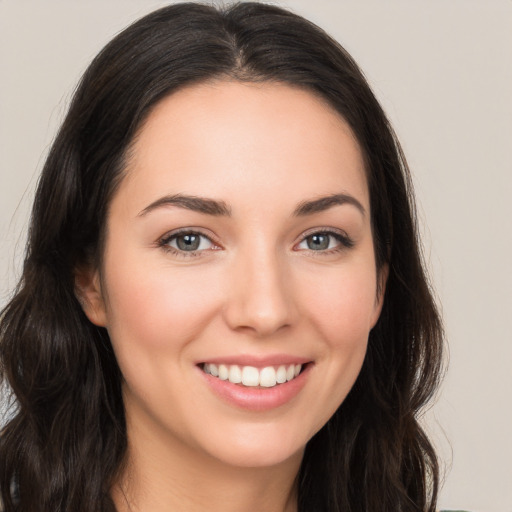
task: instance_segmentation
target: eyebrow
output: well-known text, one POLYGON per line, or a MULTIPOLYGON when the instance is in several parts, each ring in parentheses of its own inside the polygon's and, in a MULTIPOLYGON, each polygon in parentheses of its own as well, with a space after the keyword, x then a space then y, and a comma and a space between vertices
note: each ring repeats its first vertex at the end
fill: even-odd
MULTIPOLYGON (((176 206, 193 211, 214 216, 224 216, 231 217, 231 208, 224 201, 201 197, 181 194, 174 194, 161 197, 142 210, 137 216, 144 216, 156 209, 167 206, 176 206)), ((298 217, 310 215, 327 210, 335 206, 347 204, 351 205, 357 208, 363 216, 367 213, 362 204, 354 197, 347 194, 341 193, 321 197, 316 199, 301 202, 297 206, 292 215, 298 217)))
POLYGON ((200 197, 180 194, 170 195, 159 198, 144 209, 137 215, 143 216, 158 208, 166 206, 178 206, 190 210, 209 215, 218 216, 231 216, 231 210, 225 202, 223 201, 200 197))
POLYGON ((294 211, 294 216, 305 216, 324 211, 334 206, 348 204, 357 208, 364 217, 366 213, 366 211, 361 202, 351 195, 341 193, 321 197, 317 199, 301 202, 294 211))

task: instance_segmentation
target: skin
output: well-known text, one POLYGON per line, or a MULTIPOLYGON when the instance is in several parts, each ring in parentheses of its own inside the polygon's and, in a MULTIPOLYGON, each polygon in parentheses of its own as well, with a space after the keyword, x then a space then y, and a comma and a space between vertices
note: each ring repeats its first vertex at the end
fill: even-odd
POLYGON ((386 269, 377 274, 371 228, 369 196, 360 149, 346 122, 324 102, 308 92, 282 84, 248 84, 221 81, 187 87, 161 101, 152 112, 136 138, 125 178, 110 205, 102 270, 88 269, 77 276, 77 285, 90 321, 107 328, 125 380, 123 386, 129 443, 127 465, 112 493, 119 510, 252 511, 296 511, 295 480, 306 443, 326 422, 346 397, 363 364, 369 332, 377 321, 382 305, 377 283, 384 289, 386 269), (301 391, 284 405, 264 411, 245 410, 223 400, 207 386, 197 362, 226 356, 286 354, 310 360, 308 376, 301 391), (226 203, 231 216, 211 215, 168 204, 146 209, 164 196, 179 194, 205 197, 226 203), (163 238, 176 249, 176 238, 169 242, 169 232, 186 227, 205 235, 195 256, 177 254, 161 243, 163 238), (351 197, 355 203, 338 204, 308 215, 294 216, 298 204, 336 193, 351 197), (310 248, 311 234, 328 230, 350 237, 354 245, 347 247, 331 236, 328 249, 310 248))

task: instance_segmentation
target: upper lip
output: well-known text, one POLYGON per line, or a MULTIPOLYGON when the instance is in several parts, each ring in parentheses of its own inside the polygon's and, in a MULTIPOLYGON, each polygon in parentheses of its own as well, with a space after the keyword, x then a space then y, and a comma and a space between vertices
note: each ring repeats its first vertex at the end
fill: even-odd
POLYGON ((219 365, 220 364, 246 366, 250 366, 258 368, 262 368, 270 366, 275 366, 297 364, 305 364, 312 361, 308 358, 288 354, 262 355, 254 355, 245 354, 241 355, 219 356, 205 359, 198 362, 198 364, 202 364, 206 363, 219 365))

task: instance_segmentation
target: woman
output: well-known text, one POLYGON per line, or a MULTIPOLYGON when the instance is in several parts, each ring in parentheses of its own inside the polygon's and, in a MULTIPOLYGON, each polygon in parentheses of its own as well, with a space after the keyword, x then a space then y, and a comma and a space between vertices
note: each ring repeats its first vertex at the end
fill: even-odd
POLYGON ((339 45, 308 21, 276 7, 247 3, 221 9, 195 4, 176 4, 152 13, 122 32, 98 55, 84 75, 42 173, 34 205, 24 271, 16 295, 3 312, 0 326, 2 374, 13 390, 18 410, 3 430, 0 443, 0 488, 5 511, 142 511, 146 510, 385 511, 435 510, 439 476, 435 453, 416 418, 437 387, 441 362, 442 330, 419 254, 409 173, 397 139, 356 64, 339 45))

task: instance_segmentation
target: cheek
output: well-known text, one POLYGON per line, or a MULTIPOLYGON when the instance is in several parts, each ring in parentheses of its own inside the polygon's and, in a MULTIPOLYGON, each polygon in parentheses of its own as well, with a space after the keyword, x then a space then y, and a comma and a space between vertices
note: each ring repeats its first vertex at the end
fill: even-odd
POLYGON ((332 344, 343 346, 365 343, 371 329, 376 307, 376 281, 374 273, 368 270, 370 266, 363 266, 356 268, 352 267, 346 271, 333 272, 325 282, 318 287, 308 303, 309 315, 319 331, 323 332, 323 337, 332 344))
POLYGON ((376 303, 376 281, 371 264, 353 264, 335 269, 320 283, 316 280, 316 287, 312 288, 315 283, 315 279, 311 275, 303 284, 302 292, 305 297, 308 291, 315 289, 315 293, 309 293, 310 299, 307 303, 307 312, 310 326, 314 326, 311 333, 319 335, 317 359, 322 385, 316 390, 308 403, 314 404, 314 421, 310 434, 314 435, 324 425, 345 399, 355 382, 363 364, 367 348, 368 336, 372 326, 372 319, 376 303))
POLYGON ((197 336, 214 313, 216 300, 215 292, 218 288, 211 280, 212 274, 205 275, 198 266, 195 272, 188 272, 157 265, 147 265, 137 262, 117 258, 116 265, 112 265, 107 275, 109 329, 114 345, 122 340, 122 344, 139 345, 145 349, 156 349, 173 351, 186 346, 187 342, 197 336))

